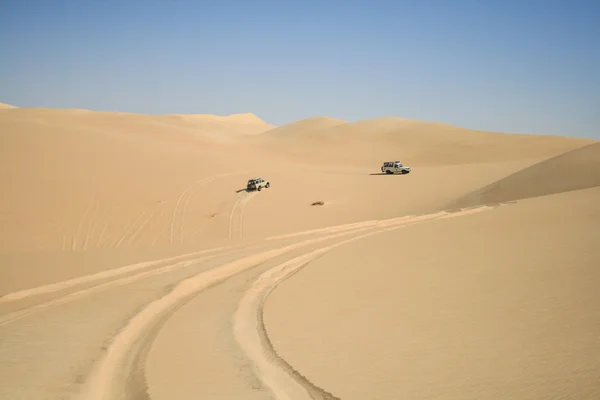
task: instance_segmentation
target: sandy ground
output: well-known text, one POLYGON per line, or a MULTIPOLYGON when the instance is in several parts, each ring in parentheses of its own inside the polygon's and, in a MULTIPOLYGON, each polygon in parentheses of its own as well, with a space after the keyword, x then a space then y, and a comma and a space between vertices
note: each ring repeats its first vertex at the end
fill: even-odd
POLYGON ((599 342, 600 304, 596 297, 600 211, 600 148, 596 141, 559 137, 476 132, 436 123, 387 118, 351 123, 321 116, 276 128, 248 112, 229 116, 191 115, 153 116, 73 110, 12 108, 0 105, 0 313, 0 399, 139 399, 246 398, 250 399, 357 398, 598 398, 600 392, 599 342), (399 159, 414 169, 410 174, 389 176, 379 173, 380 163, 399 159), (246 180, 259 175, 271 181, 271 187, 260 192, 246 192, 246 180))

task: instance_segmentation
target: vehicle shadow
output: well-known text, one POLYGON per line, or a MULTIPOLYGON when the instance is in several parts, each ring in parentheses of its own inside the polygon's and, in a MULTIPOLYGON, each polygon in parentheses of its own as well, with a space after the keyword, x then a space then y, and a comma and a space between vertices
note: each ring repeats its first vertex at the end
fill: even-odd
POLYGON ((389 176, 399 176, 408 175, 405 173, 396 173, 392 174, 382 173, 371 173, 368 175, 373 176, 384 176, 382 175, 389 176))
POLYGON ((236 191, 236 193, 245 192, 249 193, 255 191, 247 188, 242 188, 244 189, 240 189, 236 191))

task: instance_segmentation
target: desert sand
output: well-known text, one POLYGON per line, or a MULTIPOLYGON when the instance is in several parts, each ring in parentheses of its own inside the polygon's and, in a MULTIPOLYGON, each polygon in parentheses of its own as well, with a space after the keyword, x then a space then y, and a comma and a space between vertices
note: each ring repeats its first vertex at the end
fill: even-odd
POLYGON ((83 399, 98 400, 167 399, 491 399, 600 398, 600 302, 597 289, 600 277, 600 141, 578 138, 476 131, 439 123, 392 117, 350 122, 321 115, 278 127, 247 111, 227 116, 171 114, 158 116, 73 109, 21 108, 0 104, 0 369, 0 399, 83 399), (381 174, 381 162, 399 160, 413 168, 406 176, 381 174), (268 179, 270 187, 260 191, 245 191, 247 180, 256 177, 268 179))

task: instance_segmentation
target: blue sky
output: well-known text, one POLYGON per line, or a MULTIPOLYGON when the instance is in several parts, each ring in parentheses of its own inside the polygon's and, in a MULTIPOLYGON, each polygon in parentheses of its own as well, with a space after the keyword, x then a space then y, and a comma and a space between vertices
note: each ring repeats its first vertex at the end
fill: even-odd
POLYGON ((23 107, 62 107, 152 114, 185 113, 225 114, 251 112, 273 124, 279 125, 322 114, 351 121, 386 116, 393 116, 448 123, 469 128, 494 131, 567 135, 600 138, 600 1, 513 0, 305 1, 151 1, 65 1, 0 0, 0 101, 23 107))

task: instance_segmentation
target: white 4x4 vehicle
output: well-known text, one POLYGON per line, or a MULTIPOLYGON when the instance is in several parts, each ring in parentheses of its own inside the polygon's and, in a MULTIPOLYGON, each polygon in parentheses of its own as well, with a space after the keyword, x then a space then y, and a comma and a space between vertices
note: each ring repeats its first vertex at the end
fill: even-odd
POLYGON ((399 172, 403 174, 408 174, 411 170, 411 168, 407 166, 403 166, 403 164, 399 161, 392 161, 388 162, 384 162, 382 168, 381 166, 381 171, 386 173, 387 174, 393 174, 397 172, 399 172))
POLYGON ((258 178, 251 179, 248 181, 247 186, 247 190, 256 190, 260 191, 264 188, 269 188, 270 186, 270 182, 260 177, 256 177, 258 178))

